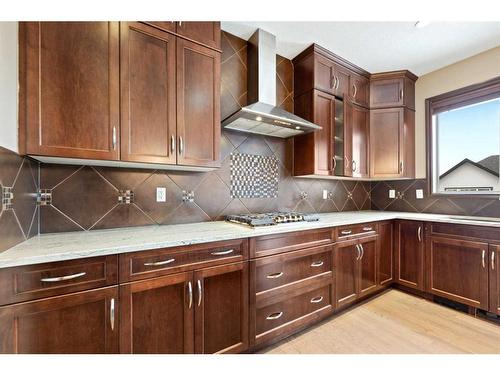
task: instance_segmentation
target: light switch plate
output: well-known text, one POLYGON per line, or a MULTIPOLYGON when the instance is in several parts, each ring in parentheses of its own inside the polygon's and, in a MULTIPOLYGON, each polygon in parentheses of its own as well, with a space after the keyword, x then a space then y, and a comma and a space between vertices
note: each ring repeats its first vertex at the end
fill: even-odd
POLYGON ((323 192, 322 196, 324 200, 328 199, 328 192, 327 190, 323 190, 323 192))
POLYGON ((389 198, 390 198, 394 199, 396 196, 396 194, 395 189, 390 189, 389 192, 389 198))
POLYGON ((156 190, 156 202, 166 202, 166 187, 157 187, 156 190))
POLYGON ((423 199, 423 189, 416 189, 416 199, 423 199))

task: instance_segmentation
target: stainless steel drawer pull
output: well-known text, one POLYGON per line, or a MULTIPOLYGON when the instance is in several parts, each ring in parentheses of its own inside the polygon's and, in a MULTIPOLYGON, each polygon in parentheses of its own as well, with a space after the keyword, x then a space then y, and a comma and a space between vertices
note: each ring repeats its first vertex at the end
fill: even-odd
POLYGON ((319 303, 323 301, 323 296, 320 296, 318 297, 313 298, 309 301, 314 304, 315 304, 319 303))
POLYGON ((373 228, 371 227, 363 227, 363 231, 373 231, 373 228))
POLYGON ((202 301, 202 287, 201 280, 199 280, 197 281, 198 293, 198 306, 200 306, 202 301))
POLYGON ((341 233, 343 235, 348 235, 352 233, 352 230, 342 230, 341 233))
POLYGON ((495 253, 496 252, 492 251, 491 256, 491 269, 494 270, 495 270, 495 253))
POLYGON ((280 273, 275 273, 267 275, 266 278, 271 279, 276 279, 281 277, 285 274, 282 272, 278 272, 280 273))
POLYGON ((483 248, 482 253, 482 266, 483 268, 487 267, 485 265, 485 251, 483 248))
POLYGON ((317 262, 313 262, 311 265, 311 267, 319 267, 323 266, 324 262, 322 261, 315 261, 317 262))
POLYGON ((115 301, 113 297, 110 302, 110 322, 111 330, 114 331, 115 315, 115 301))
POLYGON ((58 277, 48 278, 43 278, 42 277, 41 282, 57 282, 75 279, 86 275, 86 272, 80 272, 82 273, 78 273, 70 275, 58 277))
POLYGON ((188 308, 191 309, 193 302, 193 293, 192 284, 190 280, 188 283, 188 297, 189 299, 188 308))
POLYGON ((266 317, 266 320, 275 320, 281 318, 283 316, 283 312, 275 312, 277 313, 273 313, 266 317))
POLYGON ((230 254, 234 252, 234 249, 229 249, 229 250, 214 252, 211 253, 211 255, 219 256, 222 255, 226 255, 230 254))
POLYGON ((175 258, 171 258, 163 261, 154 262, 150 262, 144 263, 144 266, 159 266, 169 264, 174 262, 175 260, 175 258))

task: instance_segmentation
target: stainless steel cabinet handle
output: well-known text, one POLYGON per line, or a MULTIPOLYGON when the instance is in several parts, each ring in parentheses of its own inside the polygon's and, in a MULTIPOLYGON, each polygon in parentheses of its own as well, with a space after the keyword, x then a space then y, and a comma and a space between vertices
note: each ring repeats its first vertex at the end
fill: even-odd
POLYGON ((335 170, 336 169, 337 161, 335 157, 335 156, 331 159, 333 159, 333 170, 335 170))
POLYGON ((355 84, 353 84, 354 93, 353 94, 353 98, 355 98, 357 93, 357 88, 355 84))
POLYGON ((111 330, 114 331, 115 315, 115 301, 113 297, 110 302, 110 322, 111 330))
POLYGON ((172 133, 171 138, 171 153, 173 154, 175 151, 176 144, 175 140, 175 137, 172 133))
POLYGON ((349 160, 346 156, 344 157, 345 163, 345 168, 347 169, 349 166, 349 160))
POLYGON ((362 244, 358 245, 360 246, 361 252, 360 260, 363 258, 364 254, 364 248, 362 244))
POLYGON ((400 89, 400 93, 399 91, 400 96, 400 100, 403 100, 404 96, 404 92, 403 89, 400 89))
POLYGON ((182 26, 182 21, 177 22, 179 23, 179 26, 182 26))
POLYGON ((422 230, 421 226, 419 226, 417 231, 418 241, 421 242, 422 242, 421 231, 422 230))
POLYGON ((356 260, 357 262, 360 258, 361 252, 358 244, 355 245, 357 252, 356 260))
POLYGON ((332 75, 330 81, 330 87, 334 89, 335 89, 336 85, 336 79, 335 75, 332 75))
POLYGON ((483 248, 482 253, 482 267, 484 268, 486 267, 485 262, 485 254, 486 252, 483 248))
POLYGON ((371 231, 374 229, 371 227, 363 227, 363 231, 371 231))
POLYGON ((343 235, 348 235, 352 233, 352 230, 342 230, 341 233, 343 235))
POLYGON ((214 252, 211 253, 211 255, 219 256, 222 255, 226 255, 230 254, 234 252, 234 249, 229 249, 229 250, 214 252))
POLYGON ((320 267, 324 265, 324 262, 322 261, 317 261, 312 263, 311 262, 311 267, 320 267))
POLYGON ((275 320, 281 318, 283 316, 283 312, 275 312, 277 313, 273 313, 266 317, 266 320, 275 320))
POLYGON ((336 90, 338 90, 340 85, 340 80, 337 76, 337 79, 336 90))
POLYGON ((202 298, 202 287, 201 280, 199 280, 197 281, 198 295, 198 306, 202 305, 201 304, 202 298))
POLYGON ((191 309, 193 302, 193 293, 192 284, 190 280, 188 283, 188 295, 189 301, 188 308, 191 309))
POLYGON ((116 150, 117 142, 117 136, 116 127, 114 126, 112 130, 112 138, 113 150, 116 150))
POLYGON ((182 136, 179 136, 179 155, 182 155, 184 151, 184 144, 182 136))
POLYGON ((310 303, 316 304, 322 302, 323 298, 323 296, 318 296, 320 297, 315 297, 310 300, 310 303))
POLYGON ((494 270, 495 270, 495 251, 492 251, 491 256, 491 269, 494 270))
POLYGON ((86 272, 81 272, 74 274, 65 276, 48 278, 43 278, 39 281, 44 282, 49 282, 49 283, 53 282, 57 282, 75 279, 86 275, 86 272))
POLYGON ((352 170, 353 172, 356 171, 357 166, 356 161, 353 160, 352 163, 352 170))
POLYGON ((285 274, 283 272, 280 272, 276 273, 270 274, 265 277, 268 279, 276 279, 281 277, 285 274))
POLYGON ((159 266, 169 264, 174 262, 175 260, 175 258, 171 258, 163 261, 154 262, 150 262, 144 263, 144 266, 159 266))
POLYGON ((404 169, 404 162, 402 161, 400 161, 400 173, 403 173, 404 169))

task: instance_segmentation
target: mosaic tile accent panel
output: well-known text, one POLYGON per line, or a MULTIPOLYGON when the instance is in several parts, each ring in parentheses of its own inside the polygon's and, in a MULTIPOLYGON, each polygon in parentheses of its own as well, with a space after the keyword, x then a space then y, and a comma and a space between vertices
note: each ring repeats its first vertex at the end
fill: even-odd
POLYGON ((278 162, 276 156, 267 156, 244 154, 231 154, 231 198, 276 198, 278 195, 278 183, 279 179, 278 162))

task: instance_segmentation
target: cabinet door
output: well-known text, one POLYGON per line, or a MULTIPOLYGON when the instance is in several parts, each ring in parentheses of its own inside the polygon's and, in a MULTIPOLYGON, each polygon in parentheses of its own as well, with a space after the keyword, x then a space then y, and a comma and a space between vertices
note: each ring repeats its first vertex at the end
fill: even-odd
POLYGON ((359 297, 367 295, 375 291, 377 287, 377 238, 370 238, 359 240, 359 247, 361 251, 361 254, 359 258, 359 276, 358 291, 359 297))
POLYGON ((324 175, 329 175, 332 173, 333 165, 332 142, 334 121, 335 117, 335 97, 315 90, 313 99, 314 117, 314 123, 322 127, 322 129, 313 133, 315 140, 314 149, 315 147, 315 174, 324 175))
POLYGON ((316 54, 314 56, 314 88, 330 94, 334 94, 335 92, 334 67, 334 63, 330 60, 320 55, 316 54))
POLYGON ((500 271, 499 273, 500 265, 500 245, 490 245, 489 250, 489 265, 490 269, 489 273, 490 287, 489 291, 490 295, 489 311, 495 314, 500 315, 500 271))
POLYGON ((192 278, 192 271, 168 276, 155 278, 123 285, 120 288, 120 299, 122 306, 122 312, 120 321, 121 335, 120 348, 122 353, 163 354, 172 354, 193 353, 194 331, 193 333, 194 289, 192 278))
POLYGON ((248 278, 248 263, 242 262, 233 264, 203 269, 195 272, 194 276, 195 286, 195 353, 237 353, 248 349, 249 337, 248 331, 249 327, 248 315, 249 311, 248 278))
POLYGON ((346 305, 353 303, 358 297, 359 266, 358 262, 360 254, 357 246, 357 242, 349 242, 347 243, 339 243, 335 248, 335 263, 334 267, 335 279, 335 290, 336 308, 340 308, 346 305))
POLYGON ((378 285, 385 285, 391 283, 394 279, 394 272, 393 261, 394 256, 393 247, 393 226, 392 222, 387 222, 378 224, 379 230, 378 253, 377 257, 378 265, 378 285))
POLYGON ((352 131, 351 140, 352 145, 351 168, 353 177, 367 177, 369 174, 368 146, 369 140, 369 112, 367 109, 354 105, 350 106, 352 112, 349 118, 351 131, 352 131))
POLYGON ((395 79, 375 80, 371 82, 370 93, 370 104, 371 108, 377 108, 398 107, 403 105, 404 93, 404 78, 397 78, 395 79))
POLYGON ((138 22, 122 22, 120 26, 121 54, 121 160, 127 161, 172 164, 176 164, 176 118, 175 95, 176 91, 175 76, 176 63, 175 56, 175 36, 138 22))
POLYGON ((47 354, 95 354, 118 353, 118 286, 99 289, 12 305, 0 308, 0 353, 47 354))
POLYGON ((50 156, 114 160, 119 160, 119 26, 117 22, 29 22, 20 24, 26 39, 20 46, 25 61, 20 62, 21 94, 25 103, 26 124, 20 124, 26 131, 26 154, 50 156))
POLYGON ((431 293, 475 307, 484 309, 488 309, 488 244, 486 243, 435 237, 430 237, 427 243, 426 249, 427 253, 426 259, 427 265, 426 269, 428 273, 427 282, 427 291, 431 293))
POLYGON ((355 103, 359 105, 364 107, 368 107, 369 103, 369 80, 365 77, 354 74, 352 74, 350 78, 350 84, 349 89, 351 100, 355 103))
POLYGON ((219 149, 221 132, 220 123, 220 53, 187 40, 177 39, 177 117, 178 153, 177 160, 179 165, 200 166, 217 166, 220 161, 219 149))
POLYGON ((221 33, 220 22, 199 22, 189 21, 187 22, 183 21, 181 22, 177 22, 177 28, 176 30, 178 34, 183 36, 194 41, 208 46, 217 49, 221 49, 221 33))
POLYGON ((371 177, 401 177, 403 172, 403 140, 404 135, 403 131, 404 113, 404 109, 400 108, 372 110, 370 113, 370 165, 371 177))
POLYGON ((346 98, 348 97, 350 84, 351 80, 350 72, 346 69, 340 66, 335 65, 334 70, 334 94, 339 97, 346 98))
POLYGON ((353 177, 353 106, 349 101, 345 101, 344 112, 344 176, 353 177))
POLYGON ((424 239, 424 228, 422 222, 412 221, 397 221, 396 228, 396 265, 396 281, 400 284, 414 289, 423 290, 424 286, 423 282, 424 278, 423 269, 424 239))

